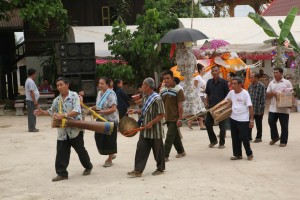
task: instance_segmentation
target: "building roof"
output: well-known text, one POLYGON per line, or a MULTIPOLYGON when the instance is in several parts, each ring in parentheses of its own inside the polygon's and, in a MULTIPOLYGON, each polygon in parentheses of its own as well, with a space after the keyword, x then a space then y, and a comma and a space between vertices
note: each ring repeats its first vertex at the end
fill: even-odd
POLYGON ((0 30, 23 30, 23 21, 20 16, 18 10, 15 10, 13 11, 9 14, 10 16, 9 20, 0 20, 0 30))
MULTIPOLYGON (((263 30, 260 26, 256 24, 253 20, 248 17, 229 17, 225 18, 193 18, 193 29, 196 29, 202 32, 206 35, 211 39, 222 39, 232 44, 241 44, 258 43, 262 43, 266 40, 271 39, 263 30)), ((280 28, 278 24, 278 20, 284 21, 285 17, 283 16, 266 16, 265 19, 273 28, 278 35, 280 32, 280 28)), ((291 29, 293 35, 297 42, 300 42, 300 16, 296 16, 295 20, 291 29)), ((191 28, 191 18, 179 18, 179 28, 191 28)))
MULTIPOLYGON (((298 7, 299 10, 300 8, 300 0, 274 0, 272 4, 261 14, 264 16, 286 16, 292 7, 298 7)), ((299 15, 300 15, 299 11, 298 14, 299 15)))

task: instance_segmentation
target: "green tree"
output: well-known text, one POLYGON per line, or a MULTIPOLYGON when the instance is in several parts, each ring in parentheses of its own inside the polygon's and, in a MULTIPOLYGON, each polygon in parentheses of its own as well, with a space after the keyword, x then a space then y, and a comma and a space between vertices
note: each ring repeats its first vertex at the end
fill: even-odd
POLYGON ((144 8, 145 10, 145 15, 138 15, 136 22, 138 26, 138 30, 132 33, 127 28, 125 24, 116 22, 113 25, 112 35, 106 35, 105 40, 108 44, 109 48, 116 57, 126 60, 129 65, 133 67, 133 72, 137 78, 138 82, 148 76, 152 76, 154 71, 160 72, 164 68, 168 67, 172 64, 172 60, 168 59, 169 49, 170 49, 169 45, 162 45, 161 49, 160 51, 155 47, 160 38, 168 31, 178 27, 178 19, 176 14, 171 11, 171 7, 172 5, 169 0, 146 0, 144 8))
POLYGON ((176 15, 180 18, 188 18, 192 17, 195 18, 199 18, 208 17, 200 8, 200 1, 197 2, 199 3, 194 3, 194 0, 171 0, 172 4, 172 12, 178 14, 176 15), (193 14, 192 11, 192 1, 194 5, 193 6, 193 14))
POLYGON ((124 22, 125 24, 126 22, 126 21, 131 14, 132 9, 131 8, 131 0, 115 0, 113 1, 109 1, 110 8, 111 6, 112 8, 112 18, 120 23, 124 22))
POLYGON ((257 24, 261 27, 268 36, 274 38, 271 40, 275 40, 277 44, 276 50, 277 52, 274 61, 274 66, 284 67, 285 63, 283 48, 283 44, 287 38, 290 41, 291 45, 295 52, 300 53, 300 49, 298 45, 290 31, 293 24, 295 18, 298 12, 298 8, 297 7, 293 7, 289 12, 284 21, 283 23, 280 19, 278 22, 280 29, 280 34, 278 35, 270 24, 261 16, 255 13, 249 13, 248 16, 250 18, 257 24))

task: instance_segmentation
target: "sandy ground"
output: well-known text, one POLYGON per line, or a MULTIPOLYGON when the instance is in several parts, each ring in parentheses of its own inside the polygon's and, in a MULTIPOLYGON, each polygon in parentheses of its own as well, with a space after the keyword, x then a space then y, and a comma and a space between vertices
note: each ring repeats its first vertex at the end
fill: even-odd
POLYGON ((94 168, 90 176, 82 176, 83 169, 74 150, 72 150, 70 164, 68 168, 69 174, 69 180, 54 183, 50 180, 56 176, 54 167, 56 148, 56 130, 50 127, 51 121, 49 117, 39 117, 37 121, 40 132, 36 133, 27 133, 27 116, 14 116, 9 112, 5 112, 6 116, 0 116, 0 199, 17 199, 21 200, 36 199, 108 199, 113 200, 126 199, 145 199, 149 200, 180 199, 252 199, 270 199, 274 200, 281 199, 300 199, 300 159, 299 155, 300 149, 300 137, 299 133, 300 127, 300 113, 290 113, 290 132, 288 145, 284 148, 279 147, 278 143, 272 146, 269 145, 270 135, 266 116, 263 122, 263 143, 250 143, 254 154, 254 160, 250 161, 245 159, 233 162, 229 159, 232 154, 230 132, 227 130, 226 149, 208 148, 209 140, 206 132, 195 127, 192 131, 186 127, 182 127, 183 142, 187 156, 179 159, 175 158, 176 152, 172 149, 170 160, 166 165, 166 174, 159 176, 150 175, 156 168, 152 153, 150 156, 145 170, 141 178, 128 178, 126 172, 133 170, 135 152, 138 136, 129 139, 118 134, 118 153, 113 166, 109 168, 103 168, 102 165, 107 158, 98 154, 94 140, 93 132, 86 130, 85 139, 85 145, 91 158, 94 168))

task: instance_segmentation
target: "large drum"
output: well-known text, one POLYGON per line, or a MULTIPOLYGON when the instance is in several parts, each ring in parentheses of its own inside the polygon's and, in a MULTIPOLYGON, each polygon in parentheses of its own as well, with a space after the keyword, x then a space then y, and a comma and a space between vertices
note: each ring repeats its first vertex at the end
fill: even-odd
POLYGON ((213 108, 209 109, 209 110, 211 114, 214 119, 215 122, 219 122, 223 120, 228 118, 231 115, 232 111, 232 101, 230 100, 223 100, 214 106, 213 108))

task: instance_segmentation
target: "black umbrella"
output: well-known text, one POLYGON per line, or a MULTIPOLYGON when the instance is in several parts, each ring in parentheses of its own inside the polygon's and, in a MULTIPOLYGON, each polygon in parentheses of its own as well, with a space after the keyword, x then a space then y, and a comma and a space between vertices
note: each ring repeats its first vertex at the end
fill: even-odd
POLYGON ((179 29, 172 30, 168 32, 160 39, 159 43, 178 43, 182 42, 195 41, 203 39, 208 39, 208 38, 205 34, 198 30, 189 28, 177 28, 179 29))

